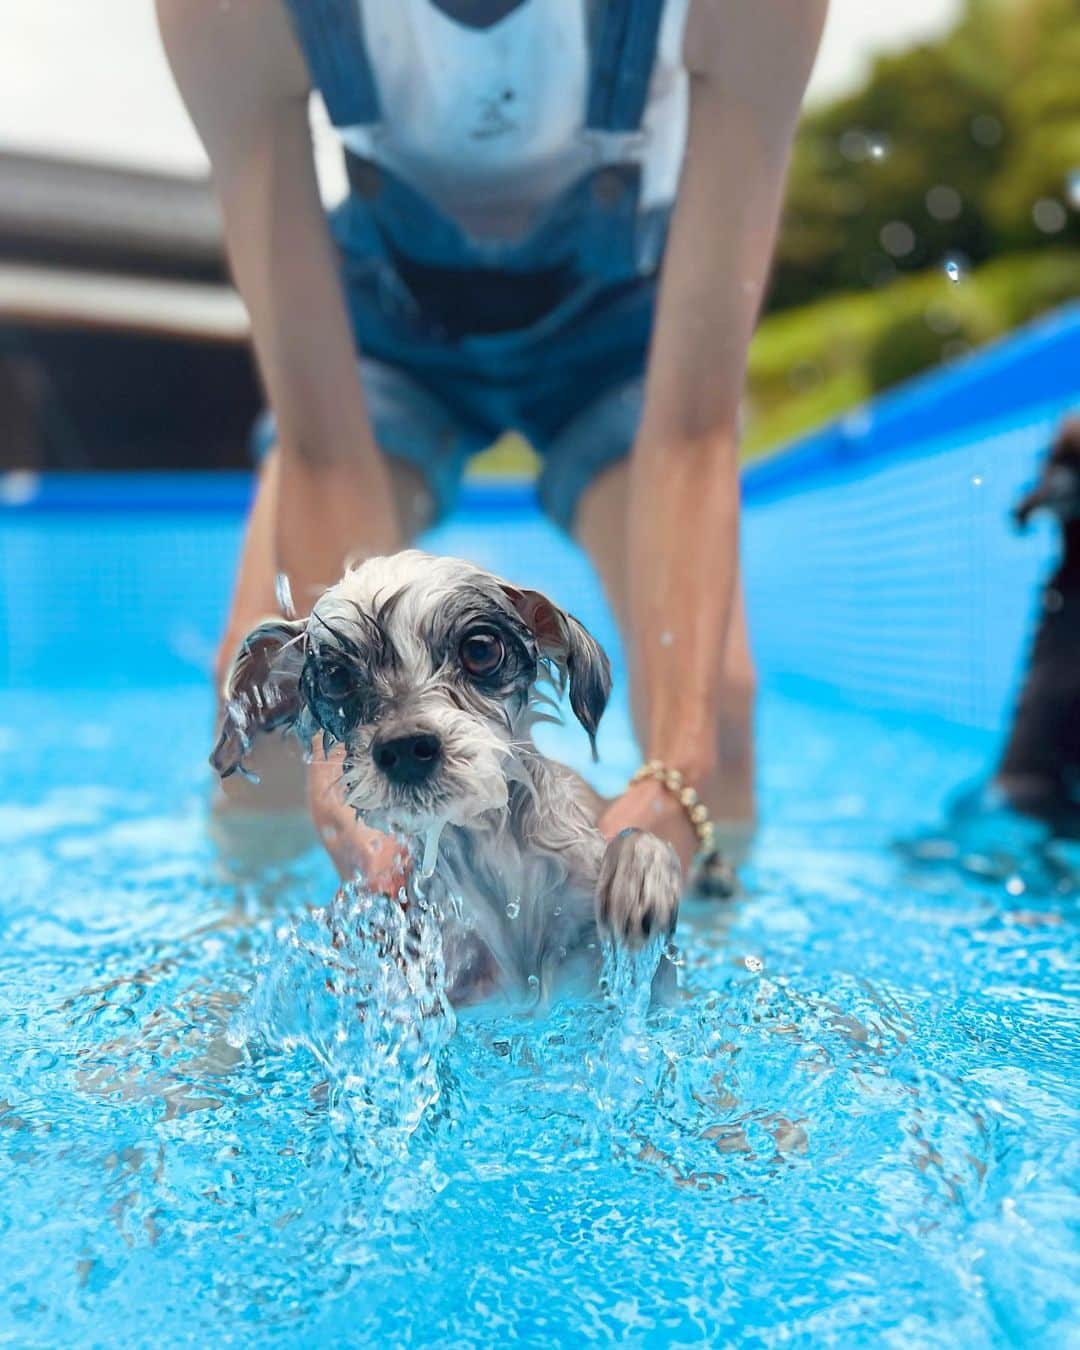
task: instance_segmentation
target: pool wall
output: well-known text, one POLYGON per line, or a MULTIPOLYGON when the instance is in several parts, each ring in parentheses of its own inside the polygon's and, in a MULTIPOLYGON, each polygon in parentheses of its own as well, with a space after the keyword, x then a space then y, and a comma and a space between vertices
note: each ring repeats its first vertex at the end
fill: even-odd
MULTIPOLYGON (((911 384, 745 472, 744 554, 756 656, 764 680, 811 680, 865 706, 909 709, 980 727, 999 728, 1006 716, 1043 577, 1055 553, 1054 530, 1046 522, 1018 537, 1009 524, 1009 508, 1036 468, 1061 414, 1080 401, 1080 307, 1069 307, 1007 342, 911 384)), ((15 476, 0 479, 0 684, 9 686, 163 686, 204 679, 220 628, 252 483, 246 475, 15 476)), ((538 516, 531 491, 520 485, 469 486, 458 518, 429 537, 429 547, 466 554, 511 576, 527 574, 529 558, 544 549, 546 576, 557 576, 559 594, 610 643, 615 639, 595 578, 581 556, 538 516)))
POLYGON ((1062 415, 1080 404, 1080 306, 1069 306, 1005 342, 903 387, 771 459, 750 467, 744 476, 745 528, 744 549, 756 657, 764 674, 811 678, 862 704, 930 713, 973 726, 998 730, 1008 716, 1044 579, 1058 553, 1058 532, 1051 522, 1040 520, 1024 535, 1012 528, 1010 509, 1036 473, 1062 415))

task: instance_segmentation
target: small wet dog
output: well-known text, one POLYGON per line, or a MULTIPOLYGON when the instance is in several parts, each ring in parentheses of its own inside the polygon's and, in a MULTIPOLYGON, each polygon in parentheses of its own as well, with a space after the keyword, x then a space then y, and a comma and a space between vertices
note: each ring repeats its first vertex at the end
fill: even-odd
POLYGON ((320 735, 325 749, 343 745, 342 792, 361 821, 410 840, 415 862, 410 886, 442 923, 448 987, 453 1002, 471 1002, 493 991, 533 998, 597 977, 601 935, 632 948, 674 932, 682 875, 674 849, 649 833, 629 829, 607 843, 596 827, 599 800, 573 772, 540 756, 530 733, 552 703, 543 686, 568 687, 571 708, 593 743, 611 688, 610 666, 604 652, 580 623, 537 591, 523 590, 463 561, 408 551, 364 561, 322 596, 307 619, 266 621, 245 639, 227 682, 225 721, 210 763, 223 778, 243 768, 243 759, 258 734, 292 728, 309 747, 320 735))
POLYGON ((1017 505, 1013 518, 1022 529, 1036 512, 1049 511, 1061 525, 1063 544, 1061 562, 1043 589, 1042 613, 1009 739, 994 782, 1015 810, 1046 821, 1058 833, 1080 837, 1080 416, 1063 423, 1038 483, 1017 505))

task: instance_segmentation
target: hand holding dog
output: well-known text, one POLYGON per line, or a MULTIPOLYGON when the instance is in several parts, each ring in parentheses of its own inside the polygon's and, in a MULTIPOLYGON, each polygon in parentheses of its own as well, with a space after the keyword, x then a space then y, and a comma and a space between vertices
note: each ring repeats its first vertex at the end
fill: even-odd
POLYGON ((688 874, 691 861, 699 845, 685 811, 672 794, 655 780, 643 780, 627 787, 621 795, 610 803, 601 815, 598 824, 605 839, 612 840, 622 831, 629 828, 650 832, 671 845, 678 857, 684 876, 688 874))

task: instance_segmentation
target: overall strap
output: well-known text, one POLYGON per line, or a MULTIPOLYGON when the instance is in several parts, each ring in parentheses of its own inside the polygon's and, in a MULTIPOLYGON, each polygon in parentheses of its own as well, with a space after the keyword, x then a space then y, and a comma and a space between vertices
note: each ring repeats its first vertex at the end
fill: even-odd
POLYGON ((314 86, 323 97, 331 122, 339 128, 372 124, 380 120, 380 108, 377 89, 363 33, 359 0, 285 0, 306 59, 314 86))
POLYGON ((657 51, 658 38, 665 0, 600 0, 594 39, 594 52, 586 121, 590 130, 605 132, 634 132, 640 128, 657 51))

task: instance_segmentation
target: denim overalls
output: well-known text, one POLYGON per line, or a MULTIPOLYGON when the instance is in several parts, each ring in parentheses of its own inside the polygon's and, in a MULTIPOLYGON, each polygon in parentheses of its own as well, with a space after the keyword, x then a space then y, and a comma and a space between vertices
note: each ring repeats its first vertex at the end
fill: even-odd
POLYGON ((643 375, 670 203, 642 206, 641 166, 627 149, 640 141, 666 0, 420 0, 472 27, 487 27, 526 4, 585 4, 588 39, 587 102, 582 133, 590 152, 583 171, 509 239, 476 239, 375 154, 363 154, 364 144, 378 145, 378 128, 384 120, 377 73, 365 34, 363 0, 285 0, 313 80, 345 145, 350 194, 331 215, 368 406, 381 449, 424 470, 440 516, 451 508, 465 462, 508 428, 522 432, 544 458, 538 491, 549 515, 569 529, 580 494, 596 473, 628 452, 640 414, 643 375))

